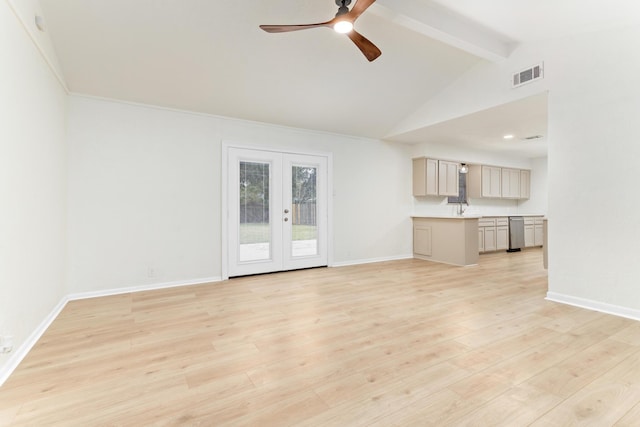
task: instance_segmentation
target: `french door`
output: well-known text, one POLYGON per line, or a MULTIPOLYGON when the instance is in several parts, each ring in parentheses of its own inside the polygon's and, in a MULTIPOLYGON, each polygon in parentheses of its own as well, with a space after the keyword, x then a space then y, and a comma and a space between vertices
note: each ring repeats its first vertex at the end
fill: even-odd
POLYGON ((230 277, 328 265, 327 231, 328 209, 327 205, 328 185, 327 157, 236 148, 230 147, 228 151, 228 201, 228 272, 230 277))

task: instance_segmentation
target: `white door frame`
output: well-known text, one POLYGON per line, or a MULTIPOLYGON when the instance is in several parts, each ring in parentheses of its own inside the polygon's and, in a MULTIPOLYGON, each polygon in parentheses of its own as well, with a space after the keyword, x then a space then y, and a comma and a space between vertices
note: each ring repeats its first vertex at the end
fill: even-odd
POLYGON ((327 212, 327 245, 328 267, 333 266, 333 154, 329 152, 322 152, 302 150, 293 150, 289 148, 280 148, 272 146, 266 147, 258 145, 252 145, 228 141, 222 141, 221 148, 221 248, 221 272, 222 280, 229 280, 229 258, 228 254, 229 232, 228 228, 229 224, 228 181, 228 169, 229 148, 233 148, 292 154, 318 156, 327 158, 327 212))

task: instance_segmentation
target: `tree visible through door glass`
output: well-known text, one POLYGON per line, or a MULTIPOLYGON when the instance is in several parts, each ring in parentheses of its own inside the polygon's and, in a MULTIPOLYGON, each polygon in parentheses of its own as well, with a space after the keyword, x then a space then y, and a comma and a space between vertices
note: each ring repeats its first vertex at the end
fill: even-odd
POLYGON ((267 260, 271 258, 271 239, 270 210, 270 167, 269 163, 240 162, 239 199, 240 206, 239 213, 240 217, 239 226, 239 262, 267 260))
POLYGON ((309 256, 318 254, 318 239, 317 206, 316 200, 317 196, 316 184, 317 180, 317 168, 306 166, 292 166, 292 200, 291 215, 292 237, 291 256, 296 257, 309 256))

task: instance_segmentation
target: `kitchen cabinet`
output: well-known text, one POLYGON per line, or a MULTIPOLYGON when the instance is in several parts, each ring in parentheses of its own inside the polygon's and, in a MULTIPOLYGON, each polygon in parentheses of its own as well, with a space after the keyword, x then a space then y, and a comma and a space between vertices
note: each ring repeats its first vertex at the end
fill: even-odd
POLYGON ((467 177, 467 193, 469 198, 500 198, 517 200, 530 198, 530 170, 525 170, 484 165, 470 165, 467 177))
POLYGON ((531 172, 528 170, 520 170, 520 194, 519 199, 530 199, 530 176, 531 172))
POLYGON ((508 218, 504 217, 505 218, 496 218, 496 250, 507 250, 509 247, 509 233, 508 218))
POLYGON ((458 196, 459 190, 459 182, 458 163, 449 161, 439 160, 438 163, 438 192, 440 196, 458 196))
POLYGON ((425 158, 421 158, 413 159, 413 196, 437 196, 439 190, 438 175, 438 160, 425 158))
POLYGON ((432 256, 432 227, 427 225, 416 223, 414 226, 414 234, 413 238, 414 246, 414 254, 418 255, 427 256, 432 256))
POLYGON ((496 218, 481 218, 478 220, 479 240, 479 252, 489 252, 497 250, 497 239, 496 218))
POLYGON ((533 217, 524 217, 524 235, 525 247, 531 247, 535 246, 535 221, 533 217))
MULTIPOLYGON (((483 217, 478 220, 478 249, 480 253, 505 250, 509 249, 509 217, 483 217)), ((544 222, 542 217, 524 217, 524 247, 543 246, 544 234, 544 222)))
POLYGON ((543 246, 544 242, 544 222, 543 218, 535 218, 534 221, 534 246, 543 246))
POLYGON ((501 190, 502 198, 515 199, 519 199, 521 192, 521 170, 517 169, 513 169, 501 168, 501 190))
POLYGON ((478 251, 477 230, 478 218, 462 217, 435 217, 413 216, 413 252, 414 258, 456 265, 471 265, 476 264, 479 255, 478 251))
POLYGON ((483 217, 478 220, 478 228, 479 252, 489 252, 508 249, 509 234, 508 221, 508 217, 483 217))
POLYGON ((482 165, 470 165, 467 180, 467 186, 468 196, 471 198, 501 198, 501 168, 497 167, 482 165))
POLYGON ((433 159, 423 157, 413 159, 413 196, 458 196, 459 186, 458 163, 455 162, 433 159))
POLYGON ((544 242, 544 219, 541 217, 524 217, 524 231, 525 247, 536 247, 543 246, 544 242))
POLYGON ((499 198, 502 196, 501 185, 501 173, 502 169, 500 168, 489 166, 482 166, 482 197, 495 198, 499 198))

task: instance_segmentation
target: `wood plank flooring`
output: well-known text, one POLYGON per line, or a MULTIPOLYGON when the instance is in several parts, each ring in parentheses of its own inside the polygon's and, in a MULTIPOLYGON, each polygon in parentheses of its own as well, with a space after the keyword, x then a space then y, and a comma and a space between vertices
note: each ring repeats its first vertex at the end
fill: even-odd
POLYGON ((236 279, 225 282, 70 302, 0 391, 0 425, 31 426, 412 426, 640 426, 640 322, 545 301, 547 275, 542 266, 542 251, 535 249, 512 254, 501 253, 481 255, 478 267, 454 267, 414 259, 349 267, 310 270, 236 279))

